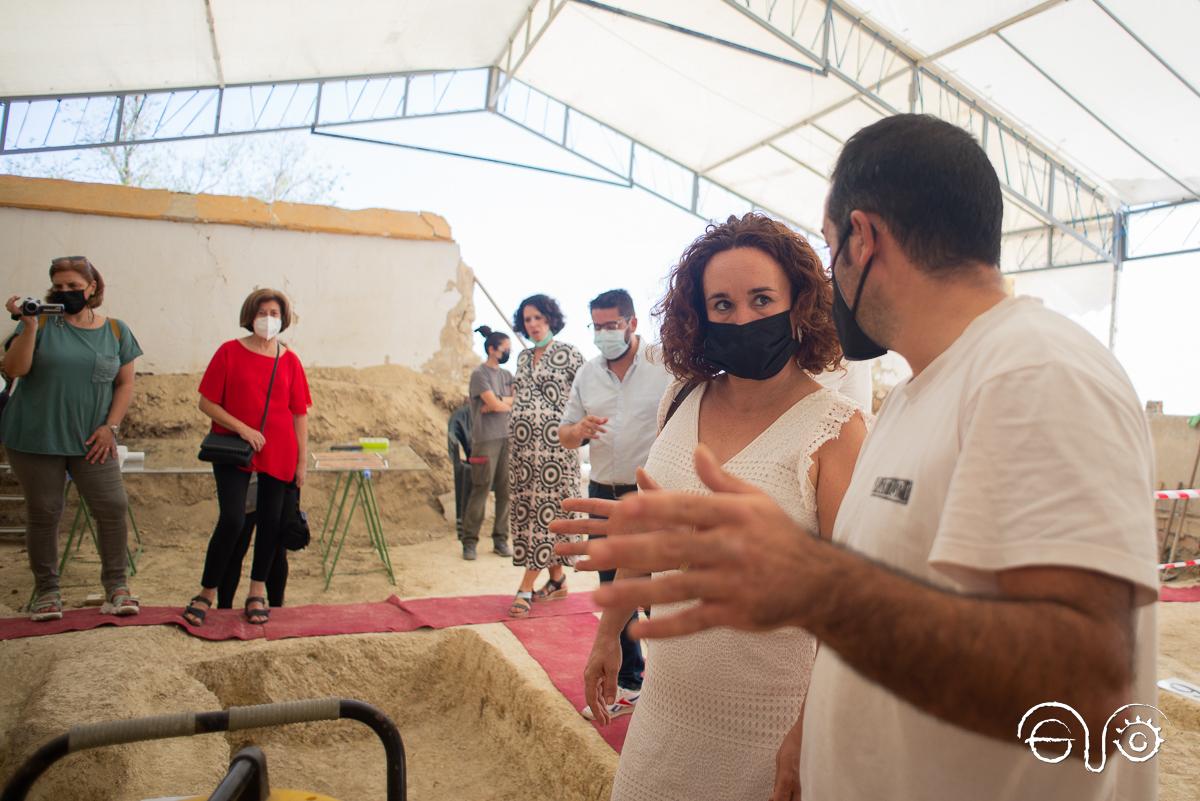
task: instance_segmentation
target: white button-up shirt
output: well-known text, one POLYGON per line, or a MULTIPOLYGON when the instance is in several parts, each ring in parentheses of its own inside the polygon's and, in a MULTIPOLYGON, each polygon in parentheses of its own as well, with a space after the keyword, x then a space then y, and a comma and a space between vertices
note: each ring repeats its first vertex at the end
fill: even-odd
POLYGON ((670 381, 670 376, 658 355, 647 358, 648 344, 640 338, 635 356, 622 381, 610 370, 603 354, 585 363, 576 373, 561 424, 566 425, 577 423, 588 415, 607 418, 604 433, 590 441, 591 480, 607 484, 635 484, 636 478, 635 469, 644 465, 657 434, 657 412, 660 401, 670 381))

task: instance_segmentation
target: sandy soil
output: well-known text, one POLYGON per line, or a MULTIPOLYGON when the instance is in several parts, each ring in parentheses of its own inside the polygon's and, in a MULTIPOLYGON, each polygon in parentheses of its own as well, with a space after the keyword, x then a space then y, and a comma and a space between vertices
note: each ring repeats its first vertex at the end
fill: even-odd
MULTIPOLYGON (((409 751, 411 797, 417 801, 488 799, 606 799, 616 757, 502 625, 439 632, 331 637, 275 642, 203 642, 170 627, 107 629, 0 643, 0 782, 41 742, 74 723, 328 695, 354 696, 381 706, 399 723, 409 751)), ((384 474, 376 488, 398 582, 391 586, 358 520, 353 527, 331 588, 324 592, 318 552, 312 549, 292 555, 288 605, 382 600, 393 593, 406 597, 513 592, 520 576, 509 560, 492 556, 485 533, 478 562, 464 562, 436 497, 452 487, 444 445, 446 413, 459 402, 458 386, 396 367, 367 370, 311 370, 314 393, 313 440, 327 443, 371 434, 410 444, 433 469, 426 474, 384 474)), ((38 785, 35 797, 139 799, 202 792, 213 787, 246 735, 212 735, 93 751, 67 758, 38 785)), ((204 551, 216 514, 211 475, 161 477, 131 475, 126 482, 146 547, 131 585, 147 604, 182 605, 197 587, 204 551)), ((382 752, 364 727, 349 722, 292 727, 254 735, 269 755, 273 785, 321 791, 344 801, 382 797, 382 752)), ((196 376, 142 376, 127 428, 133 447, 141 445, 165 459, 192 456, 205 427, 194 407, 196 376)), ((1191 801, 1200 767, 1200 704, 1161 692, 1157 703, 1170 719, 1158 760, 1162 801, 1191 801)), ((1200 683, 1200 604, 1161 604, 1159 675, 1200 683)), ((22 544, 0 541, 0 615, 15 615, 32 588, 22 544)), ((62 576, 65 601, 75 606, 98 589, 98 559, 88 542, 62 576)), ((316 534, 323 519, 331 479, 317 475, 304 494, 316 534)), ((588 574, 570 574, 571 589, 590 590, 596 579, 588 574)))

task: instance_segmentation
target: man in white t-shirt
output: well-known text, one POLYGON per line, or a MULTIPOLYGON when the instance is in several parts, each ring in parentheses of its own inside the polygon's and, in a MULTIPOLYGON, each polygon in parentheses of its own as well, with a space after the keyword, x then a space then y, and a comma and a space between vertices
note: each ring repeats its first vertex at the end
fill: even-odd
POLYGON ((564 508, 610 515, 610 534, 651 531, 563 549, 593 557, 587 567, 686 571, 650 582, 620 582, 595 594, 601 606, 700 601, 683 612, 638 624, 633 632, 648 637, 680 636, 719 625, 758 630, 800 625, 821 640, 805 706, 800 782, 805 801, 969 799, 975 801, 1155 799, 1159 716, 1151 709, 1126 704, 1154 704, 1156 569, 1152 506, 1153 462, 1148 428, 1129 380, 1112 355, 1083 329, 1031 299, 1006 297, 998 267, 1003 203, 994 167, 969 133, 933 117, 899 114, 864 128, 848 141, 834 169, 823 231, 833 248, 834 316, 847 358, 863 360, 893 349, 909 362, 914 377, 893 389, 864 445, 829 545, 800 531, 767 497, 723 473, 706 450, 697 451, 697 467, 714 495, 701 498, 657 491, 607 507, 579 500, 564 508))

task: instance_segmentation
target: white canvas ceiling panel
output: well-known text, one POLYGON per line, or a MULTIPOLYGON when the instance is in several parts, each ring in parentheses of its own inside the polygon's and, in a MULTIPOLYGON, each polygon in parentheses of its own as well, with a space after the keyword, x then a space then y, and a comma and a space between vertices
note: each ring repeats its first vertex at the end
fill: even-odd
POLYGON ((885 116, 873 106, 863 101, 858 99, 823 116, 816 122, 826 134, 837 140, 845 141, 860 129, 880 120, 885 116))
MULTIPOLYGON (((809 58, 797 48, 730 6, 721 0, 608 0, 602 4, 728 42, 790 60, 820 67, 819 63, 809 58)), ((796 38, 811 51, 820 52, 820 27, 824 12, 824 3, 808 2, 808 12, 798 16, 796 38)), ((599 15, 605 13, 596 8, 599 15)))
POLYGON ((5 1, 0 9, 4 21, 0 29, 0 96, 42 95, 213 85, 218 81, 202 1, 194 0, 167 3, 160 0, 128 0, 120 3, 65 0, 41 0, 30 2, 5 1))
MULTIPOLYGON (((1163 169, 1151 168, 1144 176, 1173 182, 1164 172, 1177 178, 1174 194, 1155 192, 1158 197, 1188 197, 1200 192, 1200 158, 1194 145, 1200 128, 1200 99, 1093 3, 1069 3, 1057 7, 1036 18, 1013 26, 1005 35, 1010 42, 1117 133, 1163 169), (1062 31, 1071 31, 1075 44, 1070 48, 1064 47, 1062 31)), ((1100 173, 1124 196, 1138 195, 1138 185, 1128 183, 1145 177, 1100 173)))
POLYGON ((738 52, 678 33, 583 6, 569 5, 561 12, 517 73, 520 79, 696 169, 703 169, 757 142, 778 133, 818 99, 836 98, 845 91, 826 78, 749 54, 738 52))
POLYGON ((1036 7, 1042 0, 991 0, 987 3, 971 2, 931 2, 927 0, 860 0, 854 4, 866 17, 890 31, 900 41, 924 55, 930 55, 988 29, 996 24, 1036 7))
MULTIPOLYGON (((1053 153, 1102 183, 1115 195, 1117 181, 1152 180, 1160 176, 1156 170, 1037 73, 1035 69, 998 39, 990 36, 949 56, 942 62, 966 85, 1003 111, 1006 116, 1025 127, 1035 120, 1040 141, 1053 153)), ((1125 202, 1138 202, 1144 198, 1119 195, 1125 202)))
POLYGON ((1139 38, 1143 41, 1194 87, 1200 87, 1200 47, 1196 46, 1196 33, 1200 31, 1200 4, 1193 0, 1155 0, 1151 3, 1144 0, 1102 0, 1104 7, 1115 15, 1139 38))
POLYGON ((827 178, 831 173, 837 157, 842 147, 842 142, 820 129, 819 124, 806 126, 798 130, 784 135, 775 140, 774 145, 818 173, 827 178))
MULTIPOLYGON (((508 37, 527 8, 526 0, 488 0, 487 4, 465 0, 356 0, 352 3, 335 3, 317 0, 212 0, 216 33, 226 83, 267 81, 326 76, 354 76, 410 71, 489 66, 506 44, 508 37)), ((181 3, 162 4, 173 8, 181 3)))
POLYGON ((786 155, 769 147, 762 147, 725 165, 711 173, 714 179, 751 199, 758 204, 799 224, 811 232, 819 232, 823 214, 824 201, 828 188, 827 182, 810 171, 800 167, 786 155))

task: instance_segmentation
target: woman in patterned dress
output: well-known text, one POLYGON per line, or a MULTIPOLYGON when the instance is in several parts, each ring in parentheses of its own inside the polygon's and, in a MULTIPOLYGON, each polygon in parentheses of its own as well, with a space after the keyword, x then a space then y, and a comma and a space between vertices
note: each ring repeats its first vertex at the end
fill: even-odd
POLYGON ((556 600, 567 595, 564 565, 574 565, 575 558, 554 555, 554 543, 572 538, 551 534, 548 523, 562 516, 561 501, 581 494, 580 464, 577 451, 563 448, 558 439, 558 426, 577 370, 585 361, 576 347, 553 339, 566 322, 556 301, 542 293, 523 300, 513 317, 513 330, 529 338, 535 345, 519 353, 510 426, 510 521, 514 564, 526 570, 508 614, 513 617, 527 617, 534 601, 556 600), (548 568, 550 578, 540 590, 533 591, 539 573, 548 568))

